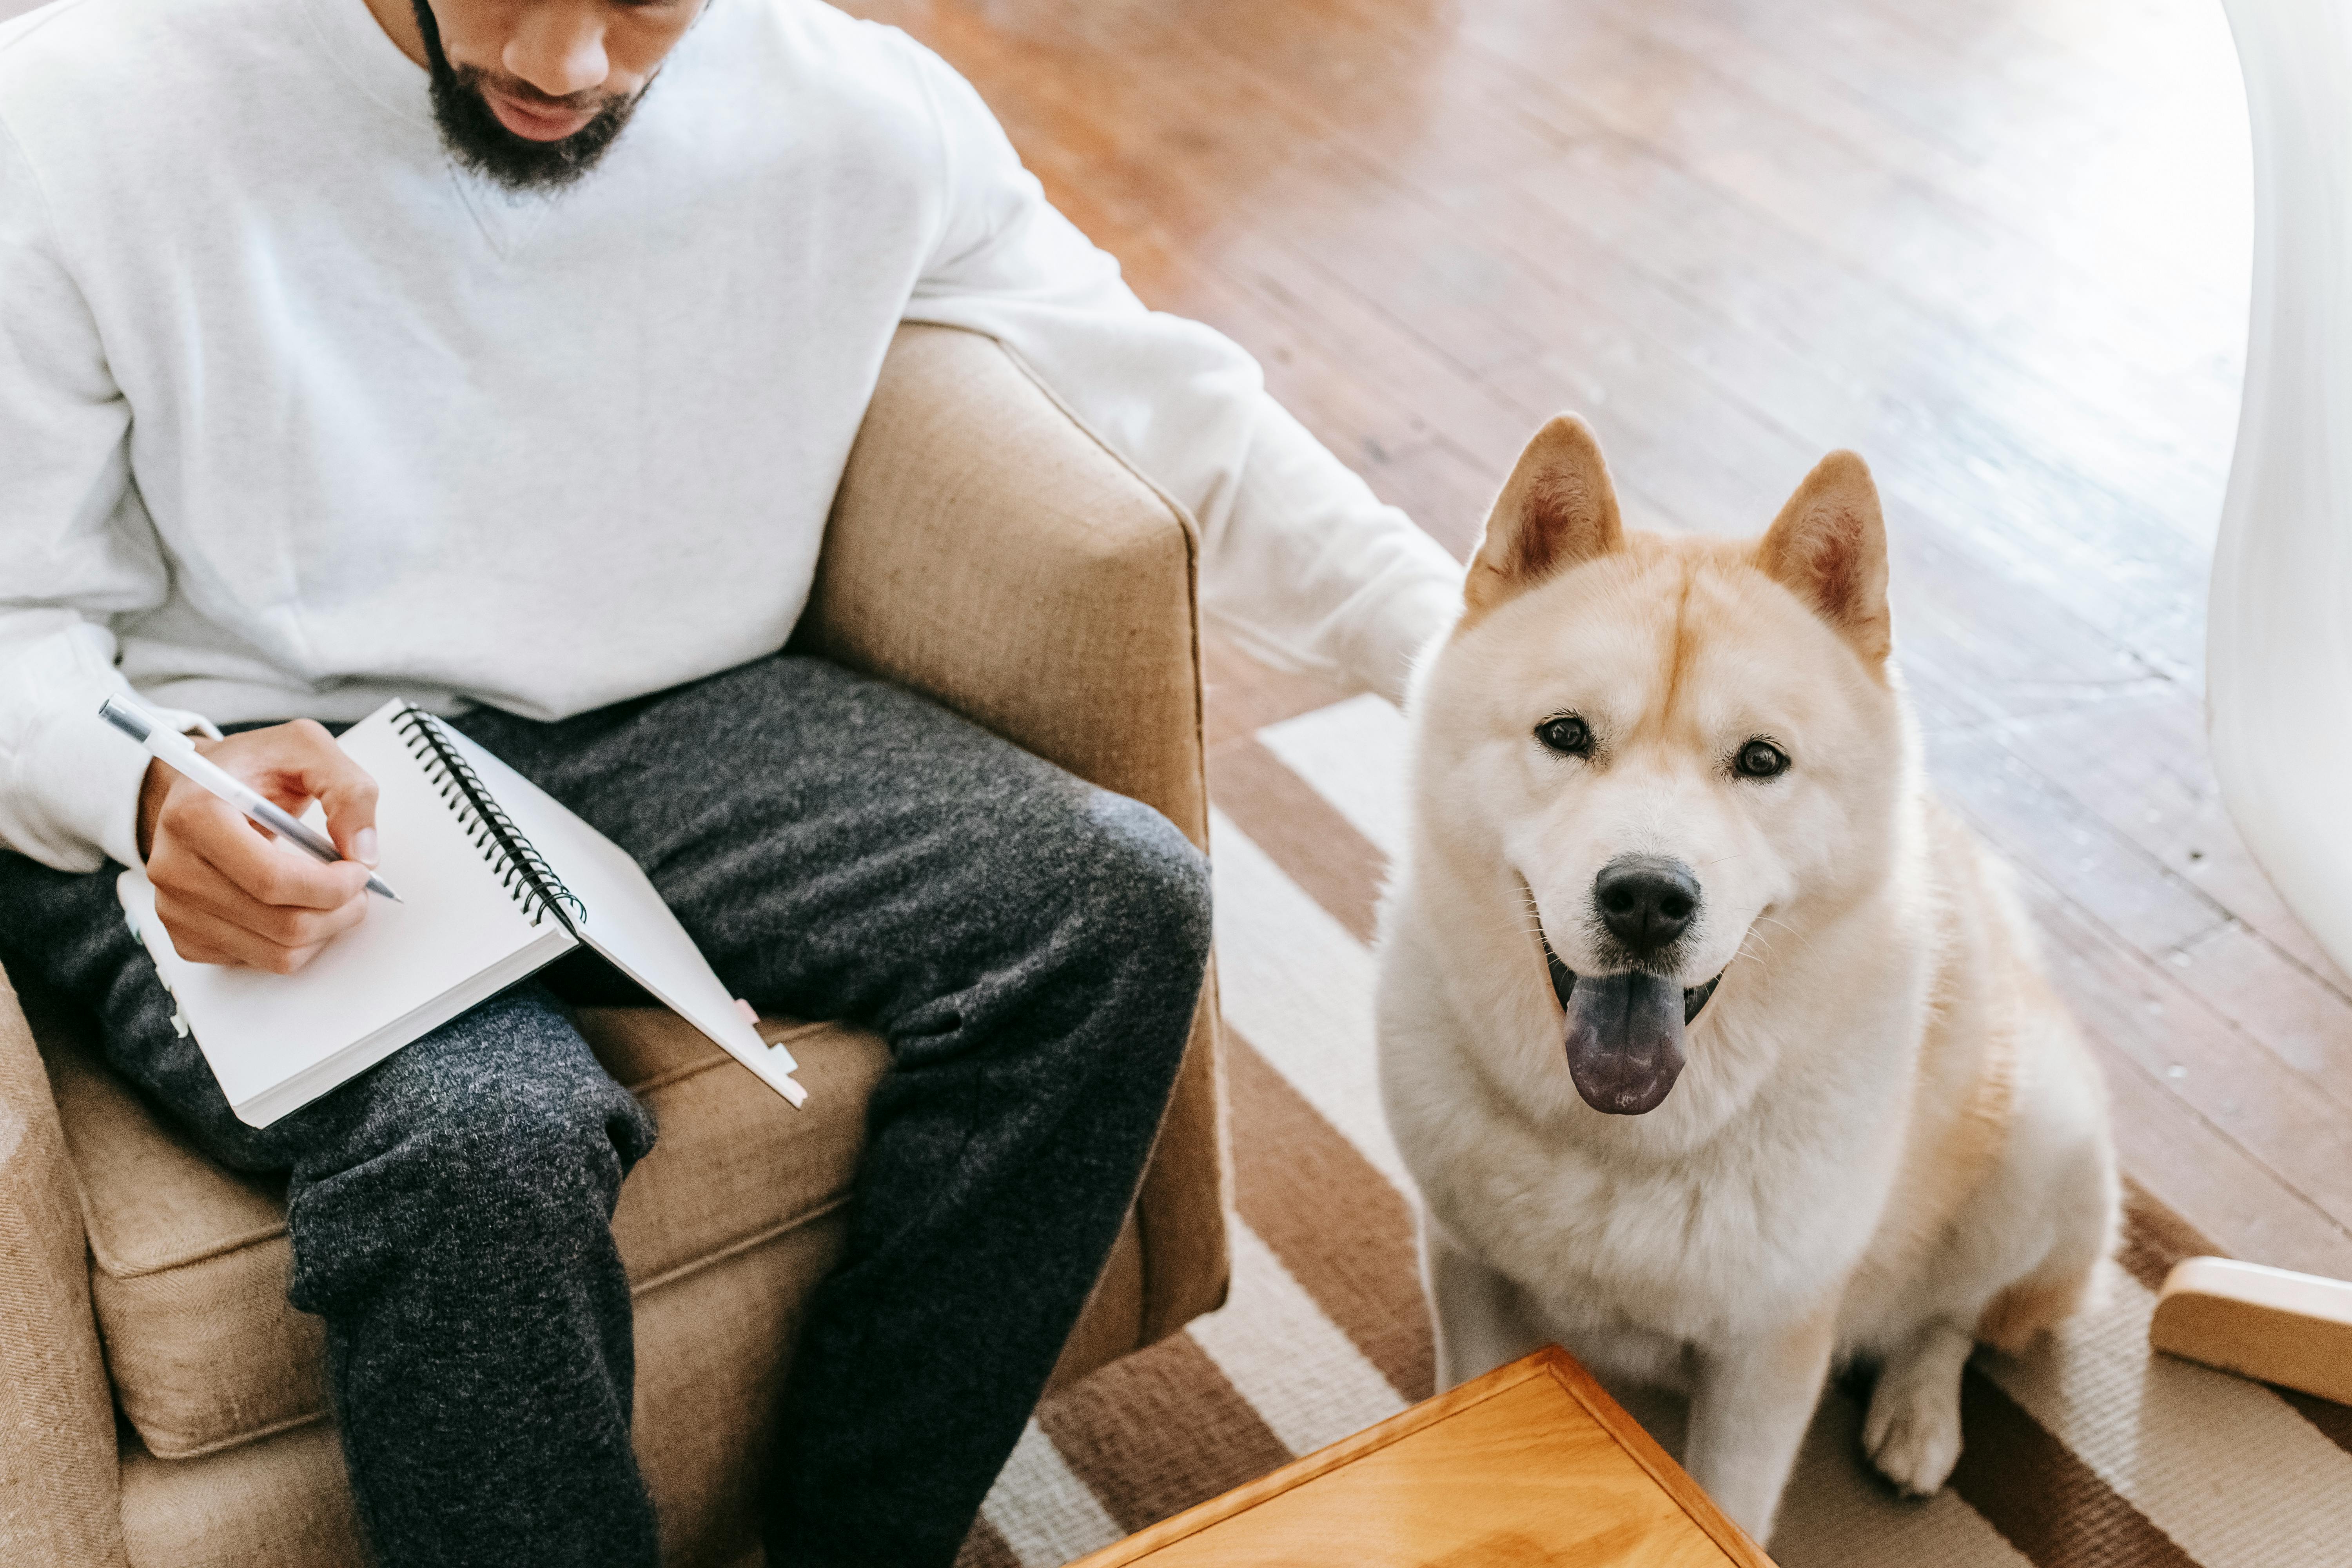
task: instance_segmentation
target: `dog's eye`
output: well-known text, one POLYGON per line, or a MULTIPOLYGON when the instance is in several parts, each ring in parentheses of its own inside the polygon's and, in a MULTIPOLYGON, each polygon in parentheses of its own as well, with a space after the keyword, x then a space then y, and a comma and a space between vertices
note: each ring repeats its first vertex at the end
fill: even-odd
POLYGON ((1790 764, 1789 757, 1775 745, 1762 739, 1751 739, 1741 747, 1735 761, 1736 771, 1742 776, 1753 778, 1771 778, 1786 771, 1790 764))
POLYGON ((1585 756, 1591 749, 1591 736, 1586 721, 1575 714, 1563 714, 1548 719, 1537 727, 1535 733, 1539 742, 1550 751, 1562 755, 1585 756))

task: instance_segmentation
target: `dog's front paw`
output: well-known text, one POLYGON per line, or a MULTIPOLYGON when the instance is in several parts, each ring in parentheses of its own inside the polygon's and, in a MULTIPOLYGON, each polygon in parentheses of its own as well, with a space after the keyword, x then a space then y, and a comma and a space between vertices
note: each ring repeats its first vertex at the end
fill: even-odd
POLYGON ((1957 1393, 1937 1379, 1907 1378, 1891 1373, 1883 1375, 1872 1399, 1864 1429, 1864 1444, 1875 1468, 1904 1493, 1925 1497, 1938 1491, 1954 1468, 1961 1448, 1961 1425, 1957 1393))

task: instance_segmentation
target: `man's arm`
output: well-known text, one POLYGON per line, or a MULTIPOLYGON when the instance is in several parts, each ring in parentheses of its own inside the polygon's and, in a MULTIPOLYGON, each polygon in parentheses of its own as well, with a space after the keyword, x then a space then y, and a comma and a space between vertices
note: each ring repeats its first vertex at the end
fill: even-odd
MULTIPOLYGON (((104 697, 130 693, 115 667, 116 645, 104 616, 154 607, 169 588, 162 554, 127 483, 129 410, 109 371, 90 310, 60 258, 40 184, 4 121, 0 122, 0 844, 63 870, 94 870, 107 856, 134 865, 133 808, 148 759, 94 718, 104 697)), ((202 727, 198 716, 173 711, 160 716, 184 730, 202 727)))
POLYGON ((1238 346, 1201 323, 1147 310, 1119 278, 1117 265, 1050 205, 973 89, 926 52, 919 64, 941 124, 947 209, 940 239, 906 311, 908 320, 965 327, 994 336, 1020 355, 1085 425, 1190 512, 1202 531, 1202 600, 1206 615, 1249 651, 1280 668, 1313 670, 1344 683, 1401 697, 1413 655, 1459 610, 1461 569, 1444 551, 1338 460, 1265 392, 1258 365, 1238 346))
MULTIPOLYGON (((161 605, 170 584, 160 545, 128 483, 129 407, 110 375, 92 314, 60 256, 37 180, 5 122, 0 121, 0 845, 66 871, 95 871, 106 858, 146 868, 157 889, 157 913, 183 955, 198 962, 241 963, 283 971, 301 966, 329 937, 365 915, 364 866, 322 866, 269 845, 241 815, 130 745, 96 717, 106 696, 130 696, 104 617, 161 605)), ((320 798, 338 847, 373 862, 373 785, 317 725, 297 723, 204 743, 215 759, 295 812, 320 798)), ((157 716, 182 730, 211 730, 197 714, 164 709, 157 716)))

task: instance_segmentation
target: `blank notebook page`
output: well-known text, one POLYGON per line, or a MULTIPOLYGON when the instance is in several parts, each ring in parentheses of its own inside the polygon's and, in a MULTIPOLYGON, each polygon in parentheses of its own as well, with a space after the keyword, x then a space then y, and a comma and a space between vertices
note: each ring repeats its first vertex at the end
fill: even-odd
POLYGON ((502 886, 496 868, 470 838, 459 815, 381 712, 341 736, 342 748, 378 782, 379 873, 404 901, 397 904, 371 894, 364 921, 335 939, 294 976, 163 958, 181 1012, 216 1037, 220 1049, 206 1049, 225 1093, 234 1105, 439 1000, 446 993, 544 940, 570 945, 559 923, 548 916, 538 927, 502 886))

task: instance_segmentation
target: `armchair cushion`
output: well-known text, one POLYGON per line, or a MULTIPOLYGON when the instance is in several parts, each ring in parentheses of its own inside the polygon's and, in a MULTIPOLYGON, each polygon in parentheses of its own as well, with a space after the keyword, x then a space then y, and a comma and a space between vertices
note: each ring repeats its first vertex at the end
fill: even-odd
MULTIPOLYGON (((56 1101, 81 1182, 96 1315, 121 1408, 153 1457, 193 1458, 324 1417, 327 1409, 320 1322, 286 1302, 290 1261, 280 1183, 231 1173, 200 1153, 99 1065, 85 1028, 44 1031, 56 1101)), ((624 1187, 614 1226, 635 1295, 642 1299, 716 1262, 803 1228, 835 1233, 863 1141, 865 1105, 887 1058, 878 1038, 846 1026, 766 1022, 766 1037, 789 1039, 811 1094, 806 1110, 794 1111, 691 1029, 663 1010, 583 1009, 582 1025, 604 1066, 655 1110, 661 1140, 624 1187)), ((804 1256, 822 1272, 837 1245, 832 1240, 804 1256)), ((787 1292, 803 1298, 814 1277, 787 1292)))

